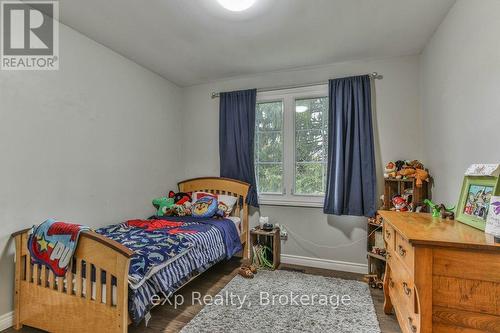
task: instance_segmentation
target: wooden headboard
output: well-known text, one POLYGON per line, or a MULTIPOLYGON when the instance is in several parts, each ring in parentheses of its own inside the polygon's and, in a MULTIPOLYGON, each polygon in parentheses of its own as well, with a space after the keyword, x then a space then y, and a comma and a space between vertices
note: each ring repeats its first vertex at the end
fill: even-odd
POLYGON ((219 177, 202 177, 185 180, 178 183, 179 191, 184 192, 190 192, 201 191, 216 194, 223 194, 237 197, 238 199, 231 215, 241 218, 241 241, 244 246, 243 257, 248 259, 249 255, 248 236, 249 238, 249 214, 248 205, 246 201, 250 185, 247 183, 237 180, 219 177))

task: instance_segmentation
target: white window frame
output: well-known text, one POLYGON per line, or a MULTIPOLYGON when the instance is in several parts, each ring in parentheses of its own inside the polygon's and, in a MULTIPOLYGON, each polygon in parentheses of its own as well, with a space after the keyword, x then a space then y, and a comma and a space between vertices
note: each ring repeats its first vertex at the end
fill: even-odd
POLYGON ((257 103, 282 101, 283 105, 283 189, 282 193, 259 193, 259 203, 263 205, 296 206, 307 207, 323 207, 324 199, 324 195, 294 195, 295 173, 295 112, 294 108, 296 99, 328 97, 328 84, 320 85, 280 90, 261 92, 257 92, 257 103))

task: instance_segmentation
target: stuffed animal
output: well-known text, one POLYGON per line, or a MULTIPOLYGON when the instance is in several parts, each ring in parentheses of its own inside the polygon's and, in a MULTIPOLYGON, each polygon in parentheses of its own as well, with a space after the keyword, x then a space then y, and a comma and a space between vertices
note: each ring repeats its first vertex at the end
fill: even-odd
POLYGON ((414 160, 410 162, 409 161, 408 166, 413 168, 416 169, 424 169, 424 168, 423 164, 419 161, 418 160, 414 160))
POLYGON ((416 186, 418 187, 422 187, 423 181, 429 181, 429 175, 427 171, 423 169, 415 168, 408 166, 409 167, 404 167, 399 171, 397 172, 397 176, 400 178, 415 178, 416 180, 416 186))
POLYGON ((156 215, 158 216, 162 216, 166 215, 169 210, 174 206, 174 198, 161 197, 153 199, 152 204, 157 208, 157 212, 156 215))
POLYGON ((186 203, 181 205, 175 204, 166 212, 167 217, 168 216, 187 216, 191 215, 191 204, 190 202, 186 202, 186 203))
POLYGON ((182 205, 186 202, 191 202, 191 195, 188 193, 181 192, 175 193, 174 191, 170 191, 168 197, 174 199, 174 203, 178 205, 182 205))
POLYGON ((396 175, 396 167, 395 163, 391 161, 392 162, 387 163, 384 170, 384 178, 394 178, 396 175))
POLYGON ((423 169, 415 169, 415 173, 414 177, 416 178, 416 186, 418 187, 422 187, 423 181, 429 182, 429 175, 427 171, 423 169))
POLYGON ((399 160, 395 162, 396 170, 396 171, 400 171, 406 164, 407 166, 407 161, 401 160, 399 160))
POLYGON ((400 212, 405 212, 409 210, 409 206, 406 200, 400 195, 396 195, 392 198, 392 202, 394 206, 392 209, 393 210, 400 212))
POLYGON ((197 217, 212 217, 217 213, 218 207, 218 203, 216 198, 210 196, 206 196, 199 199, 193 204, 192 215, 192 216, 197 217))
POLYGON ((405 178, 409 178, 414 176, 416 171, 415 170, 415 169, 408 167, 404 167, 406 168, 402 168, 399 172, 398 170, 397 175, 402 177, 405 178))

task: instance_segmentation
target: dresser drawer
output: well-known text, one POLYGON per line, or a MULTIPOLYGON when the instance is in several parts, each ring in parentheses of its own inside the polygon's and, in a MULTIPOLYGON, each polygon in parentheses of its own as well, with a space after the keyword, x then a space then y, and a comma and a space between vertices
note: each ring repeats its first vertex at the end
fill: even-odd
POLYGON ((401 261, 410 274, 413 275, 414 271, 414 249, 406 239, 398 233, 396 233, 395 246, 394 251, 396 255, 401 261))
POLYGON ((387 251, 391 251, 394 250, 395 240, 395 232, 393 228, 387 223, 382 224, 384 225, 383 229, 384 239, 386 243, 386 247, 387 251))
POLYGON ((413 279, 408 274, 405 268, 403 268, 399 259, 393 258, 390 265, 390 272, 388 284, 389 293, 398 321, 403 332, 414 333, 419 332, 420 322, 420 317, 415 311, 417 307, 415 303, 415 291, 413 279))
POLYGON ((402 332, 407 333, 420 333, 420 316, 408 310, 406 302, 398 290, 399 289, 396 282, 389 282, 389 294, 391 299, 393 303, 393 308, 401 328, 402 332))
POLYGON ((389 285, 393 288, 396 293, 397 303, 400 303, 408 312, 415 313, 417 309, 415 302, 415 287, 413 277, 409 275, 405 268, 400 264, 397 263, 401 260, 394 259, 391 268, 391 273, 389 281, 389 285))
POLYGON ((403 324, 402 326, 406 328, 408 333, 416 333, 420 332, 420 320, 418 315, 414 314, 409 314, 404 318, 402 318, 401 323, 403 324))

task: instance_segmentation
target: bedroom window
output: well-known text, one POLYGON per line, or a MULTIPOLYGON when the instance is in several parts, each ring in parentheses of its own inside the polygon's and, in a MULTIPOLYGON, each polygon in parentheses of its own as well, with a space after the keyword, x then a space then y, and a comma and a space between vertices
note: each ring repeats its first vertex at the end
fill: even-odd
POLYGON ((257 104, 255 140, 255 163, 258 188, 261 193, 276 194, 282 194, 283 190, 283 102, 281 101, 271 101, 261 102, 257 104))
POLYGON ((255 165, 260 204, 322 207, 323 203, 326 180, 327 140, 328 122, 328 100, 327 85, 320 85, 311 87, 263 92, 259 92, 257 96, 255 143, 255 165))

